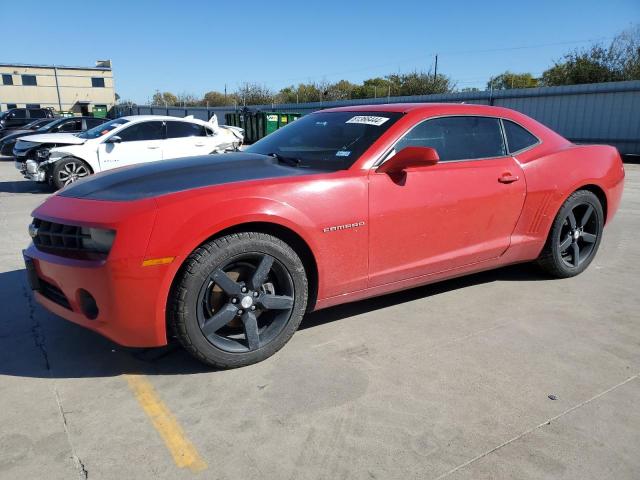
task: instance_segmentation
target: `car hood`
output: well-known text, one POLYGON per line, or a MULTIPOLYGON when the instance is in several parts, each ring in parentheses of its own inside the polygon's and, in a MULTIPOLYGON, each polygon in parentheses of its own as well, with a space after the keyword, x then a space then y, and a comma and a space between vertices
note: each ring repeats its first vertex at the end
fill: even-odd
POLYGON ((39 134, 26 136, 21 138, 21 140, 36 143, 53 143, 58 144, 75 145, 82 144, 87 140, 77 137, 76 135, 69 133, 48 133, 44 134, 39 134))
POLYGON ((283 165, 271 156, 239 152, 223 154, 173 159, 120 168, 83 179, 61 190, 58 195, 65 197, 112 201, 127 201, 158 196, 202 187, 253 180, 315 174, 322 171, 283 165))

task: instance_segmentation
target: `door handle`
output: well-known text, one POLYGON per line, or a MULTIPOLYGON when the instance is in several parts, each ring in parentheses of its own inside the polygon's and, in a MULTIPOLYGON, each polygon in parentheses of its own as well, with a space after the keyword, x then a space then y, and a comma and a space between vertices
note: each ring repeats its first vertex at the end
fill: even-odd
POLYGON ((515 175, 513 175, 510 173, 506 173, 504 174, 497 179, 501 183, 507 184, 515 182, 519 180, 519 176, 515 175))
POLYGON ((156 146, 149 146, 146 148, 151 149, 157 149, 160 147, 156 146))
POLYGON ((203 143, 198 143, 194 145, 197 147, 202 147, 206 145, 203 143))

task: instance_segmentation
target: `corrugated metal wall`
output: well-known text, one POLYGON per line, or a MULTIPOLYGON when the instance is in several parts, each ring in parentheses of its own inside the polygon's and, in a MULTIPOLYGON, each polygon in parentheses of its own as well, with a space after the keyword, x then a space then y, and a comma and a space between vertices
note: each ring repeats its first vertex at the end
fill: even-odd
MULTIPOLYGON (((291 104, 255 105, 250 110, 295 112, 305 114, 321 109, 333 107, 363 104, 436 102, 461 102, 502 106, 519 111, 536 119, 574 142, 583 143, 602 143, 614 145, 624 154, 640 154, 640 81, 629 81, 594 84, 478 92, 462 92, 458 93, 399 97, 291 104)), ((224 123, 225 113, 234 111, 233 107, 190 107, 186 108, 141 106, 115 106, 113 113, 117 116, 144 114, 157 114, 177 116, 193 115, 197 118, 206 120, 216 113, 220 123, 224 123)))

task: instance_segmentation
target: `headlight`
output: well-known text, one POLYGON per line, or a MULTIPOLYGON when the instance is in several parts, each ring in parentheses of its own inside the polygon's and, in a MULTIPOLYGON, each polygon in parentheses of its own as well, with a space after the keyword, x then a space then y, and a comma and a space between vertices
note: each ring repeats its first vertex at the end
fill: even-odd
POLYGON ((82 227, 81 229, 82 241, 82 247, 87 250, 100 253, 108 253, 110 250, 114 240, 116 231, 112 230, 82 227))
POLYGON ((50 153, 48 149, 40 149, 36 151, 36 157, 42 160, 46 160, 50 155, 50 153))
POLYGON ((39 166, 37 162, 33 160, 30 159, 25 162, 26 170, 27 172, 31 174, 35 174, 38 172, 39 166))

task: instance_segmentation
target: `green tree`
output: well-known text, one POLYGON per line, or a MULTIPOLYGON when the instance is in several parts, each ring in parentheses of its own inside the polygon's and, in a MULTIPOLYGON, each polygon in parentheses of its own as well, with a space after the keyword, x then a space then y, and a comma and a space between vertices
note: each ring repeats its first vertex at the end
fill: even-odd
POLYGON ((246 105, 256 105, 269 104, 274 101, 274 94, 268 87, 255 83, 245 82, 238 88, 234 94, 237 99, 239 105, 243 106, 246 105))
POLYGON ((178 104, 178 100, 177 96, 169 92, 161 92, 157 89, 153 96, 152 101, 152 105, 161 106, 174 106, 178 104))
POLYGON ((443 74, 434 75, 432 72, 415 71, 407 74, 393 74, 385 77, 387 81, 391 82, 393 91, 397 92, 396 95, 404 96, 436 94, 441 93, 449 93, 453 91, 455 87, 455 83, 447 76, 443 74))
POLYGON ((235 102, 235 97, 231 95, 226 95, 223 93, 216 91, 208 91, 204 96, 201 102, 203 106, 222 106, 233 105, 235 102))
POLYGON ((502 90, 518 88, 530 88, 539 86, 539 80, 533 77, 532 73, 515 73, 507 71, 492 78, 487 84, 487 89, 502 90))
POLYGON ((615 37, 609 46, 597 44, 585 49, 575 50, 566 54, 561 61, 556 61, 554 65, 543 73, 542 82, 545 86, 578 84, 640 79, 640 24, 624 31, 615 37))
POLYGON ((186 93, 183 92, 177 96, 177 105, 187 107, 193 106, 197 106, 201 105, 201 100, 192 94, 186 93))

